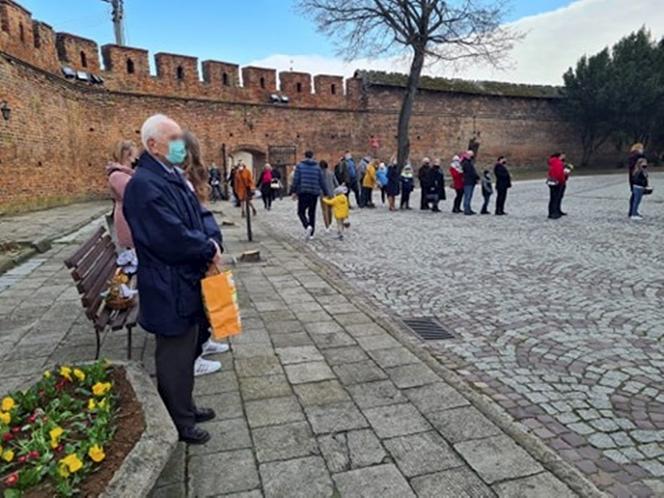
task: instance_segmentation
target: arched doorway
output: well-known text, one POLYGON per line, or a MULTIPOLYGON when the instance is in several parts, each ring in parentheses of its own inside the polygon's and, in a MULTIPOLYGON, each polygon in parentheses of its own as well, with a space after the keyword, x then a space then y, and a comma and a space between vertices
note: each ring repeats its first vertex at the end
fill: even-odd
POLYGON ((231 150, 228 156, 228 164, 230 168, 243 162, 250 170, 254 178, 261 173, 266 161, 266 153, 258 147, 250 145, 239 145, 231 150))

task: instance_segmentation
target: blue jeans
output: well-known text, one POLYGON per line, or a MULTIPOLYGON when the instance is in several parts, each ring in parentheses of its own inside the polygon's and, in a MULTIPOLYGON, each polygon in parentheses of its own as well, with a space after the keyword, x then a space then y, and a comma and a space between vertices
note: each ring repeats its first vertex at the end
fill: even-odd
POLYGON ((464 195, 463 200, 464 210, 464 214, 470 214, 472 211, 471 205, 473 193, 476 185, 464 185, 464 195))
POLYGON ((635 185, 633 187, 631 203, 630 208, 630 216, 639 216, 639 208, 643 195, 644 191, 644 187, 635 185))

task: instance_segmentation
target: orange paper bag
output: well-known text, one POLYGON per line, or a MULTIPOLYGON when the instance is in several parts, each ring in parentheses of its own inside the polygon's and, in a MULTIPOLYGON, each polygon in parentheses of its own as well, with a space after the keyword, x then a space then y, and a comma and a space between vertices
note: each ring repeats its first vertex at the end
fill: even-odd
POLYGON ((215 268, 208 272, 208 276, 202 280, 201 285, 206 312, 211 326, 213 340, 221 340, 239 334, 242 330, 239 306, 237 303, 237 293, 233 277, 231 271, 220 271, 215 268))

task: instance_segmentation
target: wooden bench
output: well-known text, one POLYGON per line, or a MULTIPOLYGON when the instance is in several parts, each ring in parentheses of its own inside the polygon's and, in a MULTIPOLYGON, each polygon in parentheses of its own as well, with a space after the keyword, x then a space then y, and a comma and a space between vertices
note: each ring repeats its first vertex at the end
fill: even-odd
POLYGON ((68 258, 63 262, 70 271, 80 296, 87 317, 93 324, 96 336, 96 350, 95 359, 99 358, 102 343, 109 331, 127 329, 127 358, 131 360, 132 338, 132 329, 136 326, 139 303, 126 310, 115 310, 107 308, 101 295, 108 287, 111 279, 117 269, 116 260, 117 256, 114 244, 104 228, 100 227, 97 231, 68 258))

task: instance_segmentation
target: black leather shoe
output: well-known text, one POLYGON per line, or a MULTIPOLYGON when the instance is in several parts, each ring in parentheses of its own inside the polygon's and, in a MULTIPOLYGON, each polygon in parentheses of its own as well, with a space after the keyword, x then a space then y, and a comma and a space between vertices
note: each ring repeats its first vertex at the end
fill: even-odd
POLYGON ((210 434, 206 431, 196 426, 193 426, 182 429, 179 434, 179 440, 185 442, 189 444, 200 445, 207 443, 211 438, 210 434))
POLYGON ((203 423, 215 419, 216 415, 213 409, 207 408, 197 408, 194 413, 195 413, 195 423, 203 423))

